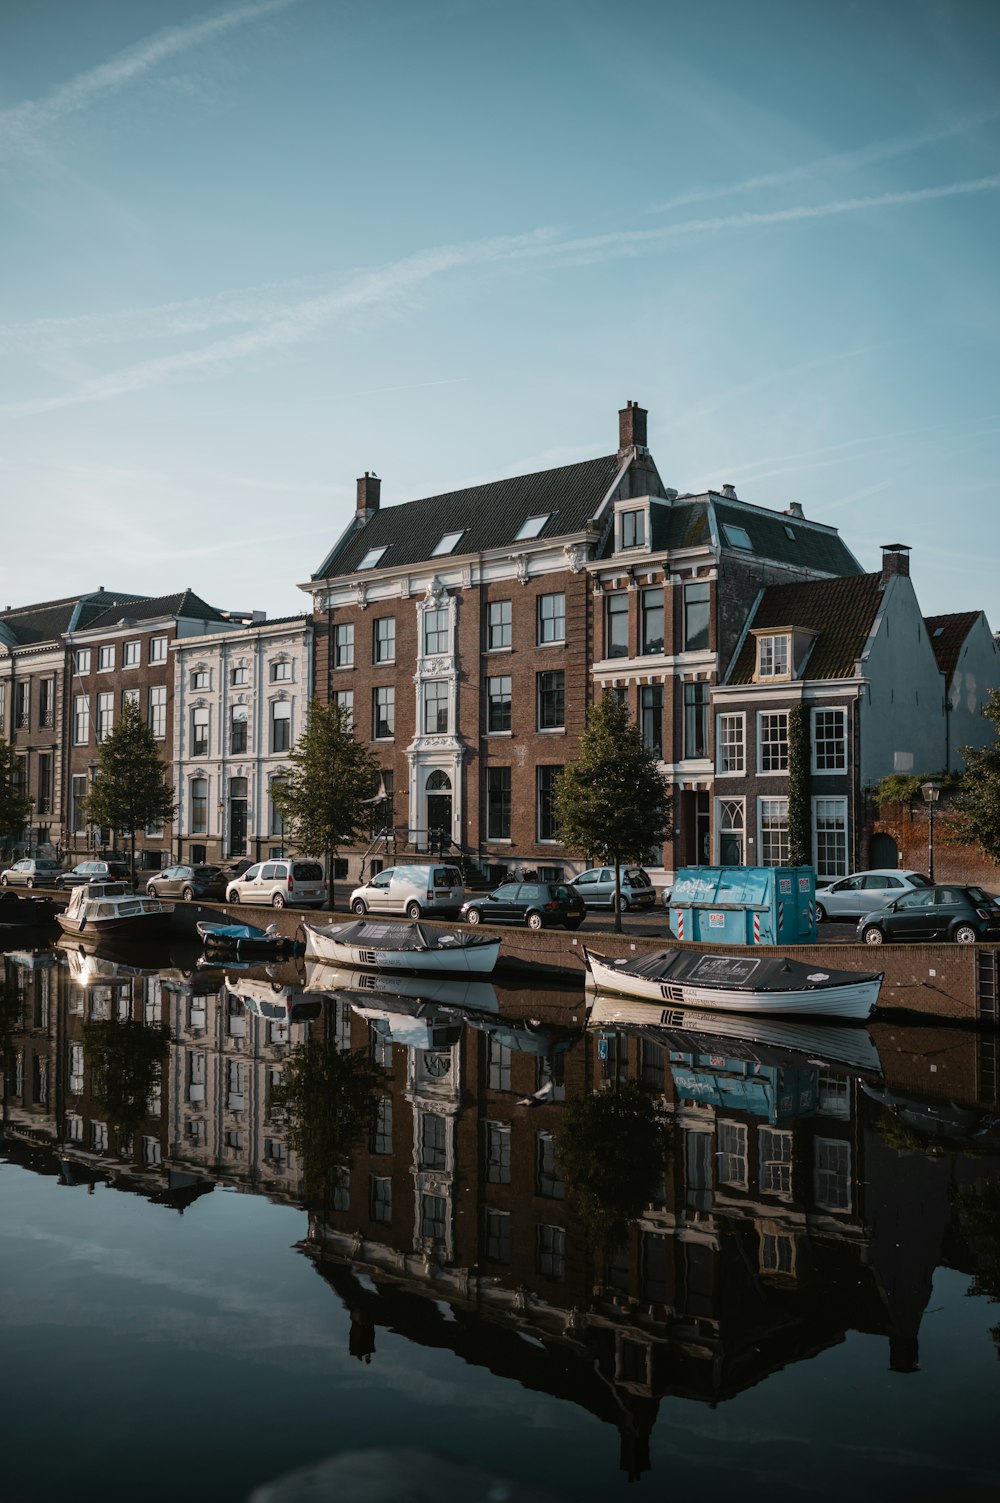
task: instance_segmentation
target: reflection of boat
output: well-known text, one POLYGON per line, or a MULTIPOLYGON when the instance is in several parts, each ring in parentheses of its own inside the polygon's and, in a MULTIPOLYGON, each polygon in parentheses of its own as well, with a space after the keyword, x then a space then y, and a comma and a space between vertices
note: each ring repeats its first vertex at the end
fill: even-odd
POLYGON ((170 932, 172 912, 156 897, 139 895, 125 882, 92 882, 72 888, 67 908, 56 915, 58 923, 68 934, 95 937, 106 936, 115 940, 147 939, 170 932))
POLYGON ((435 1002, 456 1008, 494 1015, 500 1011, 497 996, 492 983, 455 977, 429 975, 420 977, 356 970, 319 961, 307 961, 305 968, 306 991, 312 992, 373 994, 404 998, 412 1002, 435 1002))
POLYGON ((320 926, 304 922, 307 956, 354 968, 419 972, 436 972, 487 975, 494 970, 501 940, 454 931, 437 932, 417 922, 387 923, 363 919, 349 924, 320 926))
MULTIPOLYGON (((70 978, 82 986, 103 984, 115 979, 151 977, 173 981, 184 979, 185 972, 170 965, 168 955, 163 951, 162 963, 141 965, 136 963, 137 957, 132 946, 122 946, 119 950, 109 943, 97 944, 83 936, 64 935, 56 942, 55 949, 65 956, 70 978)), ((142 958, 148 961, 159 961, 159 956, 146 954, 142 958)))
POLYGON ((250 955, 289 955, 297 953, 300 948, 298 941, 280 934, 276 924, 271 924, 265 929, 246 923, 221 924, 199 921, 196 927, 207 952, 241 956, 250 955))
POLYGON ((322 998, 308 994, 298 987, 273 980, 249 977, 238 974, 225 977, 225 989, 239 998, 253 1015, 272 1022, 299 1021, 318 1017, 322 1010, 322 998))
POLYGON ((515 1052, 547 1057, 566 1052, 573 1048, 585 1032, 582 1028, 546 1023, 529 1019, 502 1019, 495 1020, 469 1018, 470 1026, 489 1035, 497 1044, 508 1048, 515 1052))
POLYGON ((1000 1116, 997 1112, 962 1106, 951 1100, 928 1100, 863 1084, 864 1093, 888 1110, 902 1124, 920 1134, 947 1141, 968 1143, 975 1139, 987 1139, 994 1143, 1000 1134, 1000 1116))
POLYGON ((780 1053, 796 1054, 808 1065, 840 1065, 859 1073, 882 1076, 879 1052, 868 1030, 853 1023, 847 1026, 832 1022, 777 1018, 754 1014, 721 1013, 670 1007, 658 1011, 647 1004, 595 993, 588 1016, 589 1028, 634 1031, 644 1038, 689 1052, 695 1045, 715 1054, 742 1049, 761 1059, 766 1051, 776 1059, 780 1053))
POLYGON ((55 916, 55 906, 50 898, 18 895, 5 888, 0 890, 0 927, 26 927, 49 924, 55 916))
POLYGON ((668 949, 614 960, 584 949, 584 956, 596 987, 649 1002, 701 1009, 866 1019, 874 1009, 883 978, 882 974, 838 971, 777 956, 726 955, 668 949))

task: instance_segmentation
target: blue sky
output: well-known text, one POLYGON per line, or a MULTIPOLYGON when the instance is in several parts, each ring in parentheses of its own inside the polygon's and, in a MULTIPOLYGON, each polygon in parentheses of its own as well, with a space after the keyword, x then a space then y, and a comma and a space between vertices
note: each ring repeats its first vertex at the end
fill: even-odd
POLYGON ((38 600, 101 584, 159 594, 190 586, 216 604, 287 613, 307 608, 299 589, 353 513, 355 478, 367 468, 381 475, 383 504, 609 452, 617 446, 617 409, 632 398, 650 410, 649 442, 665 482, 683 492, 731 481, 742 498, 835 523, 868 568, 885 541, 910 543, 917 592, 927 614, 979 607, 1000 627, 1000 403, 998 397, 1000 187, 1000 7, 988 0, 757 0, 615 4, 607 0, 367 0, 250 0, 212 8, 179 0, 4 0, 0 79, 0 604, 38 600))

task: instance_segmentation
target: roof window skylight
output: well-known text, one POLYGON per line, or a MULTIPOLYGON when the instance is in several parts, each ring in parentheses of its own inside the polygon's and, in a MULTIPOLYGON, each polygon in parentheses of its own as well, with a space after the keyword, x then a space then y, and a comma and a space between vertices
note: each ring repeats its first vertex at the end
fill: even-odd
POLYGON ((432 551, 432 556, 444 555, 453 552, 459 541, 464 535, 465 528, 458 531, 447 533, 442 536, 432 551))
POLYGON ((379 563, 387 551, 389 545, 384 545, 369 550, 357 566, 358 570, 373 568, 379 563))
POLYGON ((940 626, 936 627, 933 633, 934 638, 939 638, 944 634, 944 630, 943 626, 938 625, 940 626))
POLYGON ((784 530, 786 535, 791 541, 796 541, 796 534, 793 528, 788 524, 784 524, 784 530))
POLYGON ((722 522, 722 529, 725 539, 731 547, 752 551, 753 546, 749 535, 743 527, 727 522, 722 522))
POLYGON ((543 529, 550 517, 551 513, 529 517, 524 521, 516 534, 515 540, 520 540, 537 537, 543 529))

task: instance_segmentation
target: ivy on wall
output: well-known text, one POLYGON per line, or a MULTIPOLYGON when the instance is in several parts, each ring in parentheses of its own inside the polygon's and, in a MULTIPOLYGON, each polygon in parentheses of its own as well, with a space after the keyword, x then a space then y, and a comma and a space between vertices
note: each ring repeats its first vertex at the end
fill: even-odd
POLYGON ((809 718, 806 707, 800 705, 790 708, 788 722, 789 752, 788 801, 789 860, 792 866, 811 865, 810 762, 809 718))

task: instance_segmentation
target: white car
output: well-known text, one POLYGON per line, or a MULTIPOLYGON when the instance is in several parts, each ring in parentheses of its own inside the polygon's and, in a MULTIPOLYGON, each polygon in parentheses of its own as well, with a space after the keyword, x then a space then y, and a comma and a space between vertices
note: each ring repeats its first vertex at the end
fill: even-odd
POLYGON ((300 904, 304 906, 321 907, 327 902, 327 887, 323 866, 319 861, 307 858, 280 858, 255 864, 239 877, 231 881, 226 888, 226 902, 233 904, 245 904, 281 908, 287 905, 300 904))
POLYGON ((894 869, 877 869, 852 874, 816 889, 816 921, 857 919, 887 905, 907 892, 932 886, 928 878, 920 872, 894 869))

